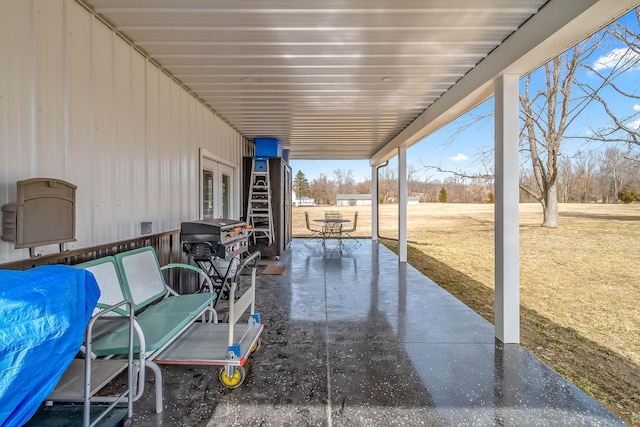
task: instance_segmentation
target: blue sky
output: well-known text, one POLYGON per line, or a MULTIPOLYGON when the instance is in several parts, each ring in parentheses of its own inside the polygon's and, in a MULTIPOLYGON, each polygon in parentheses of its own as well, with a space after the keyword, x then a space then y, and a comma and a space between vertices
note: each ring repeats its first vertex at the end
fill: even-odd
MULTIPOLYGON (((417 169, 421 169, 425 165, 434 165, 447 170, 454 170, 469 166, 473 161, 472 157, 482 146, 487 147, 493 145, 493 123, 485 123, 481 126, 471 129, 455 141, 450 142, 450 127, 445 127, 431 135, 427 138, 409 148, 407 152, 408 163, 413 165, 417 169)), ((332 171, 337 169, 352 170, 355 182, 361 182, 371 177, 371 170, 368 160, 291 160, 292 172, 294 176, 301 170, 310 182, 324 172, 329 179, 333 179, 332 171)), ((440 180, 449 175, 440 173, 434 170, 418 172, 418 178, 423 179, 428 177, 432 180, 436 179, 440 180)), ((390 163, 397 165, 395 157, 390 163)))
MULTIPOLYGON (((478 162, 478 153, 493 146, 493 121, 486 120, 469 128, 452 140, 452 131, 470 118, 469 113, 409 148, 407 153, 408 163, 418 169, 426 165, 434 165, 446 170, 482 171, 483 167, 478 162)), ((351 160, 339 161, 291 160, 291 164, 294 177, 300 169, 310 182, 323 173, 333 180, 332 171, 338 169, 352 170, 355 181, 360 182, 370 178, 371 170, 367 160, 351 160)), ((627 117, 637 114, 626 123, 636 129, 640 127, 640 101, 613 96, 608 90, 607 100, 620 117, 627 117)), ((604 70, 623 55, 628 53, 627 46, 619 43, 604 45, 601 51, 593 56, 592 65, 596 70, 604 70)), ((573 129, 574 134, 587 136, 589 126, 597 127, 603 125, 606 118, 601 107, 595 106, 580 115, 573 129)), ((630 91, 640 89, 640 70, 632 70, 616 81, 622 87, 630 91)), ((418 172, 418 179, 441 180, 449 175, 432 170, 418 172)), ((564 140, 563 151, 568 155, 586 147, 580 142, 564 140)), ((480 112, 493 111, 493 100, 491 99, 477 107, 480 112)), ((627 16, 620 18, 636 26, 635 18, 627 16)), ((587 148, 597 148, 592 145, 587 148)), ((545 84, 542 80, 539 84, 545 84)))

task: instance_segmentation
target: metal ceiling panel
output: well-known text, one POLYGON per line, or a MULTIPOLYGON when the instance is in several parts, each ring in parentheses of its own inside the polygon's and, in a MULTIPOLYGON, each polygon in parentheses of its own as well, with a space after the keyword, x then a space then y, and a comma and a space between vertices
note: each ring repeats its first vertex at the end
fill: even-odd
POLYGON ((293 159, 369 159, 403 130, 541 8, 548 0, 325 0, 321 2, 282 0, 266 2, 259 0, 86 0, 84 4, 199 97, 247 138, 274 137, 281 139, 293 159))

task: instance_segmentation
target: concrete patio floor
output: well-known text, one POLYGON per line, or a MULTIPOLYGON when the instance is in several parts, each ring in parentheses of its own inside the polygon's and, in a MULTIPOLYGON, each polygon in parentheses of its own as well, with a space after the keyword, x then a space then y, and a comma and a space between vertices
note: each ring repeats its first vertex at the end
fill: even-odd
POLYGON ((248 363, 245 383, 235 390, 225 389, 218 381, 218 367, 163 366, 164 410, 160 415, 154 412, 154 387, 151 374, 144 397, 134 404, 133 426, 554 426, 616 426, 625 424, 520 346, 496 344, 493 326, 409 265, 399 265, 396 255, 375 241, 361 240, 358 246, 351 240, 341 252, 336 241, 327 241, 327 246, 296 239, 281 259, 262 262, 286 266, 283 275, 259 275, 257 287, 257 308, 265 325, 261 347, 248 363))

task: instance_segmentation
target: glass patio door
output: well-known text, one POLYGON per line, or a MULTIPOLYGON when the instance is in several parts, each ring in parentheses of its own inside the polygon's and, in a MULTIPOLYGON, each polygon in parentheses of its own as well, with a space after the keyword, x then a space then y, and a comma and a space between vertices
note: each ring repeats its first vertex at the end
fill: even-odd
POLYGON ((233 186, 235 169, 228 165, 219 162, 209 157, 202 156, 201 181, 201 219, 222 218, 233 218, 235 213, 233 206, 233 198, 234 190, 233 186))

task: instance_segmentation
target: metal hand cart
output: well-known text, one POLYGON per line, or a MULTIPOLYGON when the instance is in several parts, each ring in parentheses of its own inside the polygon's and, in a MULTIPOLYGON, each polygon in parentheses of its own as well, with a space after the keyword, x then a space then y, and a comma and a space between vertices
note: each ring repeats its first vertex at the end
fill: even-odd
POLYGON ((255 289, 257 269, 261 257, 260 252, 255 252, 244 260, 237 269, 230 283, 229 296, 229 316, 228 323, 194 323, 168 347, 153 359, 158 364, 216 365, 224 367, 219 373, 219 378, 223 385, 229 388, 236 388, 242 384, 245 378, 244 366, 247 360, 260 346, 260 337, 264 328, 260 318, 260 314, 255 312, 255 289), (236 295, 242 272, 251 267, 250 285, 240 297, 236 295), (237 323, 249 309, 247 324, 237 323))

